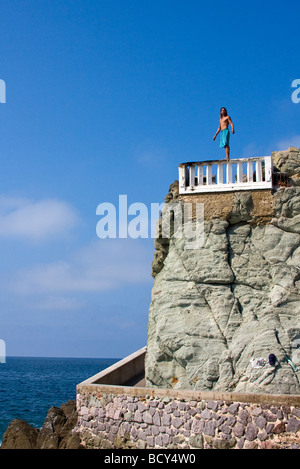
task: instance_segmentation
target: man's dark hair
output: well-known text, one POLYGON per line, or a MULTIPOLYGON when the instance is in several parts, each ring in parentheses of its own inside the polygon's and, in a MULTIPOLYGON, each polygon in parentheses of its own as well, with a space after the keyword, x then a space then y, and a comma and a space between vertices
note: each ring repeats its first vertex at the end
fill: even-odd
POLYGON ((223 106, 220 110, 220 115, 223 108, 225 110, 225 114, 227 117, 227 109, 224 107, 223 106))

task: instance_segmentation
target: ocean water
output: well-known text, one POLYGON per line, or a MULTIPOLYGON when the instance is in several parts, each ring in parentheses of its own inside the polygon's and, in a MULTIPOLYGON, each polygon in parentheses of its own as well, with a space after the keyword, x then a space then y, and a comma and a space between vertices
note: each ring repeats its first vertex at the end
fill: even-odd
POLYGON ((10 422, 15 418, 26 420, 31 425, 38 428, 42 426, 50 407, 55 406, 59 407, 70 399, 75 400, 76 396, 76 385, 88 378, 117 362, 119 359, 103 359, 99 358, 95 359, 85 358, 50 358, 16 357, 6 357, 6 363, 0 363, 0 442, 2 441, 2 437, 10 422))

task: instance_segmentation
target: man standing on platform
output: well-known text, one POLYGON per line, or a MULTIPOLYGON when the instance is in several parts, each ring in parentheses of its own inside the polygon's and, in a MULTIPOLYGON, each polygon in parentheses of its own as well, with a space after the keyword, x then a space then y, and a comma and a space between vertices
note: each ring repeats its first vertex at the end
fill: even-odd
POLYGON ((229 123, 231 126, 231 131, 233 135, 234 133, 234 126, 230 117, 228 116, 227 111, 225 107, 222 107, 220 111, 220 118, 218 130, 213 138, 214 141, 219 133, 220 132, 221 132, 220 139, 220 148, 225 148, 226 158, 228 160, 229 160, 230 152, 229 140, 230 140, 229 123))

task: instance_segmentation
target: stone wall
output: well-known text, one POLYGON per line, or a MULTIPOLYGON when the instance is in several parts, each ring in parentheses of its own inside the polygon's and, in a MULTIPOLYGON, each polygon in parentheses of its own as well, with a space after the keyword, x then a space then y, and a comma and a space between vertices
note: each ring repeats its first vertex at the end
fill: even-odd
POLYGON ((185 195, 179 195, 177 200, 186 203, 192 203, 194 207, 198 204, 204 204, 204 217, 206 221, 217 219, 229 220, 231 223, 236 218, 240 219, 244 213, 246 219, 258 224, 264 224, 269 223, 274 215, 275 198, 272 190, 268 189, 263 190, 243 191, 195 194, 185 195))
POLYGON ((300 448, 300 396, 274 396, 258 394, 220 393, 209 392, 197 393, 192 391, 160 390, 148 388, 129 388, 114 386, 79 386, 77 392, 78 423, 75 431, 79 434, 82 444, 88 448, 99 448, 112 449, 116 448, 159 449, 255 449, 300 448))

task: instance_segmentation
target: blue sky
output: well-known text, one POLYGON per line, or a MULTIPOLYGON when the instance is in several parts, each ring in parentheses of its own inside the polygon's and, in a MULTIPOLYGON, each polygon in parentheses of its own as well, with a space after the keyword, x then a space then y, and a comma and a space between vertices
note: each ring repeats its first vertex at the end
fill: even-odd
POLYGON ((110 202, 118 208, 119 194, 127 194, 128 204, 142 202, 150 209, 150 203, 161 203, 171 183, 178 178, 178 164, 187 161, 224 158, 223 153, 212 139, 217 129, 220 106, 226 106, 235 125, 236 134, 231 137, 231 157, 267 155, 272 151, 300 145, 299 115, 300 105, 291 101, 291 82, 299 77, 299 2, 212 2, 172 0, 1 0, 1 78, 6 82, 6 103, 0 103, 1 156, 0 161, 0 338, 6 341, 7 355, 85 357, 122 357, 146 345, 148 313, 152 287, 151 266, 154 249, 153 239, 99 239, 96 235, 96 209, 99 203, 110 202))

